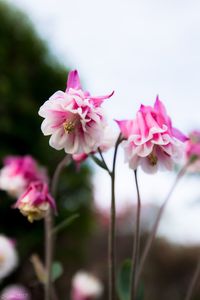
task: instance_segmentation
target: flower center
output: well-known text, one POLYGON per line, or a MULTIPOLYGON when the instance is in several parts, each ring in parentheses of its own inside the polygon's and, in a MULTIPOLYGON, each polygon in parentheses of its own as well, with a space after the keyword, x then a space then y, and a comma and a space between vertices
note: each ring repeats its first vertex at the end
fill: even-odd
POLYGON ((149 161, 149 163, 153 166, 155 166, 157 163, 158 159, 156 155, 152 153, 147 157, 149 161))
POLYGON ((63 123, 63 125, 65 133, 68 133, 69 134, 73 132, 75 128, 76 122, 74 121, 67 121, 63 123))

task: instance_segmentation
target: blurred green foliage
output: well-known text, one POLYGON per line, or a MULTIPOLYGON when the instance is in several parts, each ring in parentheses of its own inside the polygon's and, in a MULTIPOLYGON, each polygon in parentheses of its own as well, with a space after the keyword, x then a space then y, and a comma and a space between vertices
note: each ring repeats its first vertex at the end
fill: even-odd
MULTIPOLYGON (((63 151, 57 151, 49 147, 48 141, 49 137, 44 137, 41 132, 40 127, 42 120, 38 115, 38 108, 58 89, 64 90, 66 85, 67 73, 66 68, 59 64, 49 51, 44 41, 39 38, 33 27, 27 17, 16 9, 1 1, 0 4, 0 46, 0 135, 1 139, 0 150, 0 159, 1 165, 4 155, 15 154, 20 155, 29 154, 33 155, 41 164, 48 167, 51 176, 57 164, 65 155, 63 151)), ((57 256, 67 261, 69 255, 70 259, 78 257, 81 260, 81 245, 90 230, 92 222, 91 213, 92 188, 90 182, 91 172, 87 165, 83 166, 78 173, 75 166, 71 164, 65 171, 60 180, 57 199, 59 215, 56 222, 58 223, 64 220, 74 212, 78 212, 81 216, 60 234, 59 233, 58 244, 61 240, 62 246, 57 245, 57 256), (74 244, 78 250, 74 251, 74 244)), ((22 262, 32 251, 41 251, 42 255, 43 222, 37 222, 30 224, 17 210, 11 209, 12 201, 4 192, 0 192, 0 232, 16 239, 22 262)))

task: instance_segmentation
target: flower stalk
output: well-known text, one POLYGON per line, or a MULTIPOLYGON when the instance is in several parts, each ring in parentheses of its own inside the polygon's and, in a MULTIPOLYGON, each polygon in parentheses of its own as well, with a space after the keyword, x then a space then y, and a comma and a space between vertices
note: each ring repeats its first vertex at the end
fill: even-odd
POLYGON ((200 258, 199 260, 194 273, 192 278, 188 289, 186 295, 185 300, 191 300, 192 296, 198 280, 200 275, 200 258))
POLYGON ((110 219, 110 223, 108 241, 108 251, 109 271, 109 300, 115 300, 115 281, 116 283, 115 274, 116 254, 115 240, 116 232, 116 216, 115 195, 115 178, 116 162, 118 147, 122 140, 121 135, 122 134, 120 134, 116 142, 115 147, 113 161, 112 169, 111 173, 109 172, 111 179, 111 202, 110 219))
POLYGON ((160 208, 155 222, 151 233, 148 239, 142 255, 141 258, 140 264, 139 265, 137 274, 136 278, 135 287, 135 294, 137 291, 140 279, 141 274, 143 270, 145 263, 149 253, 154 240, 160 223, 161 218, 164 212, 165 208, 169 201, 176 187, 180 180, 184 175, 187 169, 191 162, 192 161, 188 161, 181 169, 178 173, 174 182, 172 186, 163 203, 160 208))
MULTIPOLYGON (((57 300, 57 296, 52 287, 52 282, 51 273, 53 260, 54 250, 54 245, 55 235, 52 235, 53 228, 54 224, 54 219, 52 211, 52 209, 49 209, 46 215, 45 220, 45 260, 46 272, 45 293, 45 300, 57 300)), ((51 188, 51 193, 54 198, 56 195, 57 188, 60 175, 62 171, 68 162, 69 161, 69 157, 67 154, 62 161, 57 166, 52 179, 51 188)))
POLYGON ((116 163, 118 148, 123 139, 120 133, 115 144, 114 154, 113 158, 112 169, 110 170, 107 165, 103 156, 102 152, 100 148, 98 148, 98 152, 101 158, 101 162, 102 162, 104 167, 103 168, 107 171, 110 176, 111 180, 111 200, 110 217, 110 221, 108 239, 108 271, 109 285, 108 283, 109 289, 109 300, 114 300, 116 299, 115 294, 115 287, 116 277, 115 273, 116 255, 115 238, 116 234, 116 215, 115 194, 115 179, 116 163))
POLYGON ((141 199, 139 189, 137 173, 137 168, 134 172, 135 182, 137 194, 137 202, 136 221, 134 237, 133 250, 132 261, 131 276, 130 283, 131 281, 131 286, 130 293, 131 291, 130 298, 131 300, 135 300, 136 294, 136 278, 137 270, 139 262, 140 244, 140 225, 141 205, 141 199))

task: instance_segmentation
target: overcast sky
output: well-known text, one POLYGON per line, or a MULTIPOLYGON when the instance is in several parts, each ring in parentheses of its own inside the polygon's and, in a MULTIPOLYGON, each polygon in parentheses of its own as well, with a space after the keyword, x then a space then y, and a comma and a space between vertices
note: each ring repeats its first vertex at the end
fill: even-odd
MULTIPOLYGON (((13 4, 17 5, 28 14, 40 35, 47 41, 53 53, 65 64, 67 68, 78 69, 85 86, 94 95, 103 94, 115 90, 115 96, 106 102, 104 106, 110 119, 133 118, 141 102, 145 104, 153 105, 157 93, 164 102, 175 126, 186 133, 195 128, 200 128, 200 1, 172 0, 165 1, 147 0, 98 0, 8 0, 13 4)), ((182 181, 171 200, 160 228, 160 233, 181 243, 200 242, 200 205, 189 205, 192 201, 200 199, 199 179, 190 178, 182 181)), ((154 176, 144 175, 140 172, 140 182, 143 202, 151 202, 161 203, 174 178, 174 174, 159 173, 154 176)), ((118 207, 122 207, 126 201, 134 201, 135 193, 133 175, 123 163, 122 150, 119 157, 118 187, 117 191, 118 207)), ((100 206, 104 208, 109 206, 109 180, 102 171, 97 171, 94 180, 96 198, 100 206)))

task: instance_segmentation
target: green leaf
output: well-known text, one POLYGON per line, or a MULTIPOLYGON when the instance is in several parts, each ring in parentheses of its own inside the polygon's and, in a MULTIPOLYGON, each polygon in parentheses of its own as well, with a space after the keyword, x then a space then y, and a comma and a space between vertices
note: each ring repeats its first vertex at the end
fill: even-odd
POLYGON ((121 300, 130 300, 130 283, 131 265, 131 260, 127 259, 122 265, 119 272, 117 280, 117 289, 118 295, 120 299, 121 300))
POLYGON ((143 300, 144 298, 144 286, 142 282, 139 286, 137 296, 137 300, 143 300))
POLYGON ((52 266, 52 275, 51 273, 52 277, 52 280, 53 282, 57 280, 61 275, 62 277, 63 272, 63 268, 60 262, 54 262, 52 266))
POLYGON ((74 214, 66 219, 66 220, 63 221, 55 227, 53 228, 52 233, 52 234, 56 234, 68 226, 71 225, 72 222, 79 217, 79 214, 75 213, 77 214, 74 214))
POLYGON ((107 167, 104 162, 95 156, 94 155, 90 155, 90 156, 95 163, 100 167, 106 170, 107 170, 107 167))
MULTIPOLYGON (((130 300, 130 290, 131 281, 130 283, 131 277, 131 270, 132 264, 130 259, 128 259, 124 261, 121 267, 118 275, 117 284, 117 289, 118 295, 120 300, 130 300)), ((137 300, 143 300, 144 298, 144 288, 143 284, 140 284, 138 290, 137 296, 137 300)))

